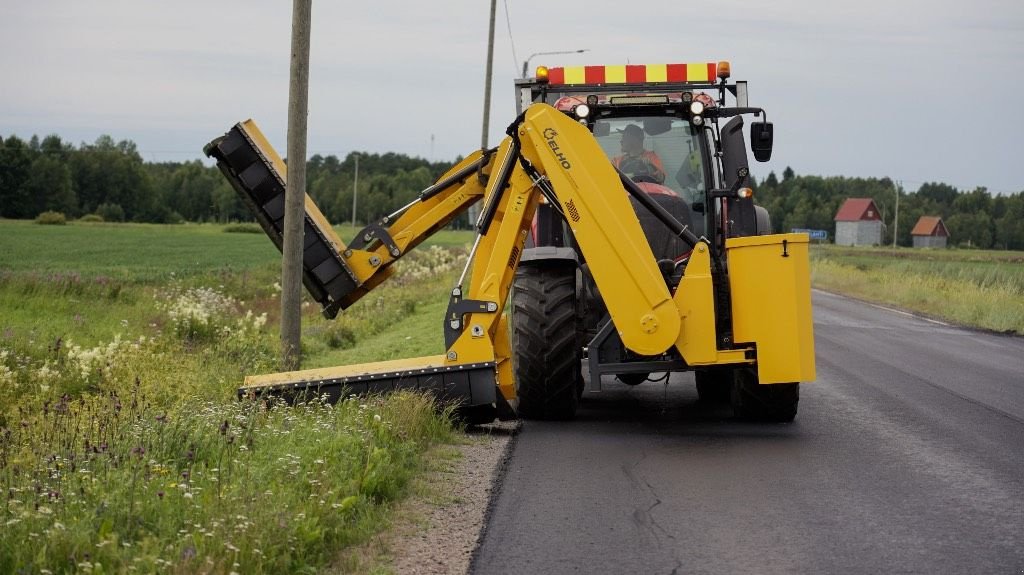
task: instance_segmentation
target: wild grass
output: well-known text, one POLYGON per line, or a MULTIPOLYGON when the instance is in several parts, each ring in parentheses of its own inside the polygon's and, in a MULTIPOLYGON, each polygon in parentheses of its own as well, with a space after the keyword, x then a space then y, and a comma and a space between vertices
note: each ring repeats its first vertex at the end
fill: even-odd
POLYGON ((435 245, 415 251, 396 263, 399 272, 391 280, 333 320, 310 318, 307 334, 311 336, 303 342, 311 358, 310 367, 340 365, 437 354, 444 352, 442 324, 449 292, 466 260, 466 248, 451 249, 435 245))
MULTIPOLYGON (((237 401, 235 391, 244 375, 278 370, 278 254, 265 236, 224 232, 221 226, 163 226, 91 223, 52 227, 0 221, 0 232, 13 239, 0 254, 0 483, 3 493, 0 572, 76 572, 269 573, 311 571, 325 565, 358 565, 345 549, 387 525, 390 502, 401 496, 428 446, 453 440, 447 416, 422 396, 406 395, 360 399, 331 406, 315 401, 297 407, 237 401)), ((441 320, 451 281, 465 257, 464 234, 448 238, 460 248, 422 247, 401 262, 396 277, 329 323, 314 304, 304 306, 304 367, 420 355, 425 347, 440 346, 441 320)))
POLYGON ((35 219, 35 223, 43 225, 66 225, 66 215, 60 212, 50 211, 46 211, 39 214, 35 219))
POLYGON ((815 287, 902 307, 963 325, 1011 333, 1024 333, 1024 255, 1019 252, 993 252, 954 250, 906 250, 837 248, 820 246, 812 249, 812 282, 815 287))
POLYGON ((0 542, 0 572, 158 572, 273 573, 294 572, 325 564, 335 558, 338 549, 363 540, 383 524, 388 503, 399 496, 416 467, 417 456, 427 445, 450 439, 451 427, 435 414, 429 398, 411 394, 344 402, 334 406, 315 401, 294 407, 243 402, 184 402, 172 413, 157 407, 137 386, 127 396, 111 393, 61 399, 21 413, 22 421, 0 434, 0 479, 5 489, 4 534, 0 542))

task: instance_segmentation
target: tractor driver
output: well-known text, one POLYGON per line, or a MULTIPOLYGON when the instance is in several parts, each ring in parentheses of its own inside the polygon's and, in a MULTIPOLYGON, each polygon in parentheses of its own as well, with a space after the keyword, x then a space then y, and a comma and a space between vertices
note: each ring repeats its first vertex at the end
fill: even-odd
POLYGON ((612 159, 613 164, 632 179, 638 182, 644 181, 663 184, 666 176, 662 162, 657 153, 644 149, 644 131, 639 125, 631 124, 626 126, 622 133, 621 144, 622 154, 612 159))

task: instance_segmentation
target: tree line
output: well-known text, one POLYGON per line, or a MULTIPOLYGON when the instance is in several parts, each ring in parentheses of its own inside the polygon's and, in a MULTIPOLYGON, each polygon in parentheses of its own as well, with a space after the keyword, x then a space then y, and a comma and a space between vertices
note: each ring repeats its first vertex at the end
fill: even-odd
MULTIPOLYGON (((46 211, 60 212, 71 219, 95 213, 107 221, 129 221, 157 223, 250 221, 252 217, 227 180, 215 166, 209 166, 198 160, 182 162, 145 162, 133 142, 101 136, 93 143, 73 144, 54 134, 41 139, 36 136, 27 141, 14 136, 0 137, 0 218, 31 219, 46 211)), ((380 218, 408 202, 452 166, 452 162, 433 162, 396 153, 376 154, 352 152, 342 160, 333 155, 315 155, 307 162, 307 191, 317 202, 327 218, 336 223, 351 221, 356 158, 359 157, 357 221, 363 223, 380 218)))
MULTIPOLYGON (((109 221, 131 221, 160 223, 249 221, 252 217, 218 169, 196 160, 184 162, 145 162, 133 142, 101 136, 93 143, 72 144, 55 135, 25 141, 16 136, 0 137, 0 218, 31 219, 46 211, 61 212, 72 219, 94 213, 109 221)), ((910 231, 921 215, 941 216, 951 234, 951 244, 987 248, 1024 250, 1024 193, 991 196, 983 187, 965 192, 943 183, 924 183, 915 191, 900 190, 899 223, 894 227, 896 186, 890 178, 858 178, 797 175, 788 167, 779 179, 773 172, 756 186, 756 201, 770 210, 775 231, 781 232, 796 228, 824 229, 834 234, 834 216, 842 202, 849 197, 873 197, 885 222, 885 243, 890 243, 896 230, 898 245, 912 246, 910 231)), ((343 160, 333 155, 314 155, 307 162, 307 190, 332 223, 351 222, 357 156, 359 168, 356 221, 363 224, 380 218, 410 201, 453 165, 394 153, 376 154, 352 151, 343 160)))
POLYGON ((950 234, 950 245, 988 249, 1005 249, 1024 250, 1024 192, 1006 195, 992 195, 983 186, 965 192, 944 183, 924 183, 915 191, 900 189, 890 178, 861 178, 797 175, 788 166, 780 179, 772 172, 756 187, 755 200, 768 209, 775 232, 786 232, 794 228, 827 229, 831 238, 835 231, 834 217, 842 203, 848 198, 873 198, 885 223, 884 242, 891 246, 894 232, 898 234, 897 245, 912 246, 911 230, 921 216, 941 216, 950 234), (899 197, 898 224, 895 221, 897 193, 899 197))

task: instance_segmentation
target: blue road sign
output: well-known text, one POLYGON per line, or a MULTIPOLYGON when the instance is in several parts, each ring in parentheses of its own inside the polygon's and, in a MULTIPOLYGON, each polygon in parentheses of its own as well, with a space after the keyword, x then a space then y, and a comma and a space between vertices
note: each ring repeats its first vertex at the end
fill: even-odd
POLYGON ((816 240, 824 240, 828 239, 828 234, 827 230, 804 229, 802 228, 793 228, 791 233, 805 233, 809 235, 809 239, 816 240))

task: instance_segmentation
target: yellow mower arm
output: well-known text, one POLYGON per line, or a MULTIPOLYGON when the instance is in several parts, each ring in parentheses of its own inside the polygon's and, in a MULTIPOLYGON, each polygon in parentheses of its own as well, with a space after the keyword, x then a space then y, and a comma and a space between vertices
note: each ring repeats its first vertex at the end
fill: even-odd
MULTIPOLYGON (((452 168, 433 185, 422 191, 416 200, 388 217, 361 230, 350 245, 346 245, 336 234, 310 197, 306 195, 303 260, 304 284, 329 319, 351 305, 392 274, 391 264, 481 198, 491 153, 477 151, 452 168)), ((256 217, 257 221, 281 251, 283 243, 284 192, 287 177, 285 164, 253 121, 248 120, 235 125, 227 134, 208 144, 204 149, 207 155, 217 160, 218 166, 256 217)))

